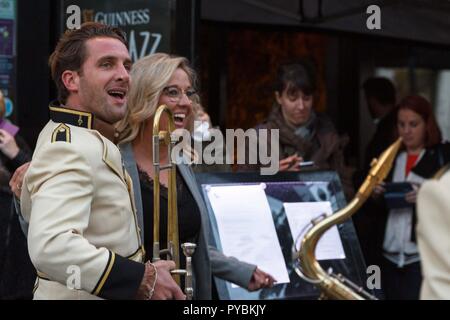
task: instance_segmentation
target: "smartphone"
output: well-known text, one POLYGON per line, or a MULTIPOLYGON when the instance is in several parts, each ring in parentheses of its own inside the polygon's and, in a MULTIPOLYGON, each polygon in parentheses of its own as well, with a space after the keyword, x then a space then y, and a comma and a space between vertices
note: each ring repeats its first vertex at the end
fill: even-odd
POLYGON ((299 164, 300 167, 305 167, 312 166, 314 165, 314 161, 301 161, 299 164))
POLYGON ((386 193, 401 193, 405 194, 414 190, 410 182, 386 182, 384 188, 386 189, 386 193))

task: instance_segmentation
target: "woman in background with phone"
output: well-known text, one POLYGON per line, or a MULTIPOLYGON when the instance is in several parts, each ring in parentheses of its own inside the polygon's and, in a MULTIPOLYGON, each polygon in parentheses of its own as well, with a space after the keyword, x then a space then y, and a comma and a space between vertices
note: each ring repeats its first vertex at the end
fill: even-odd
MULTIPOLYGON (((274 83, 274 104, 270 113, 265 121, 257 125, 254 129, 279 129, 279 171, 300 171, 304 168, 311 168, 321 170, 332 170, 338 173, 347 199, 351 199, 354 193, 352 179, 353 169, 346 166, 344 156, 344 149, 349 139, 340 136, 331 120, 324 114, 314 110, 319 94, 317 83, 317 73, 311 60, 301 60, 279 65, 274 83)), ((254 169, 249 166, 242 169, 254 169)))
MULTIPOLYGON (((412 95, 403 99, 397 107, 397 127, 398 135, 403 139, 403 147, 397 156, 394 167, 385 181, 396 183, 409 182, 412 190, 404 193, 404 207, 385 202, 387 185, 383 182, 375 188, 372 197, 384 203, 385 213, 380 213, 383 217, 379 227, 379 247, 382 251, 381 269, 382 275, 382 288, 386 299, 419 299, 421 277, 420 258, 416 242, 415 231, 416 219, 415 206, 418 190, 422 182, 431 177, 444 163, 448 150, 448 145, 441 145, 441 133, 434 117, 431 104, 423 97, 416 95, 412 95)), ((395 184, 389 184, 390 189, 394 189, 395 184)))

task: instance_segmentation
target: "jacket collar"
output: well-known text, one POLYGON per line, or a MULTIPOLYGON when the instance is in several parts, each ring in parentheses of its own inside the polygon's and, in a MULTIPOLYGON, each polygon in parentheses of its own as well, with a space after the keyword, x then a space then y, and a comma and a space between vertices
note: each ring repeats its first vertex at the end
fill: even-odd
POLYGON ((89 129, 93 129, 93 123, 94 117, 92 113, 71 109, 61 105, 57 102, 53 102, 49 105, 50 119, 55 122, 69 124, 74 126, 81 127, 89 129))

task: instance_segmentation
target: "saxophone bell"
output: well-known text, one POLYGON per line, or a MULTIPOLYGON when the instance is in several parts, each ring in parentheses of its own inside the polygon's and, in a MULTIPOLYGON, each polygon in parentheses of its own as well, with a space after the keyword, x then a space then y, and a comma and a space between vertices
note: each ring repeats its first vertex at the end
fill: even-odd
POLYGON ((329 216, 311 222, 312 227, 307 231, 301 242, 301 246, 298 252, 296 247, 297 241, 294 242, 294 252, 293 257, 297 260, 295 270, 299 276, 307 281, 316 285, 322 291, 322 297, 326 297, 334 299, 354 300, 377 299, 375 297, 340 274, 335 274, 331 269, 327 272, 322 269, 315 256, 315 252, 318 242, 325 232, 335 225, 342 223, 353 215, 358 210, 371 194, 376 185, 385 179, 392 167, 397 153, 400 148, 402 142, 400 138, 381 154, 379 158, 373 160, 369 173, 353 199, 344 208, 329 216))

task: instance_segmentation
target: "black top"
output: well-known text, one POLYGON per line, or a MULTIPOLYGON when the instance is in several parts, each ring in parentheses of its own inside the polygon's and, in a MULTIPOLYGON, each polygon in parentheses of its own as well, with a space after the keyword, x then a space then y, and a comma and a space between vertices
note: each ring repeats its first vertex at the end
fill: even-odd
MULTIPOLYGON (((198 234, 201 226, 201 217, 197 204, 184 180, 177 170, 177 203, 178 213, 179 239, 180 245, 185 242, 192 242, 196 243, 198 234)), ((146 253, 146 259, 151 260, 153 253, 153 207, 154 203, 153 198, 153 180, 142 170, 138 167, 143 207, 144 239, 144 245, 146 253)), ((167 225, 168 189, 164 186, 160 184, 160 249, 167 248, 167 225)), ((184 269, 185 261, 183 251, 180 246, 180 267, 184 269)))

